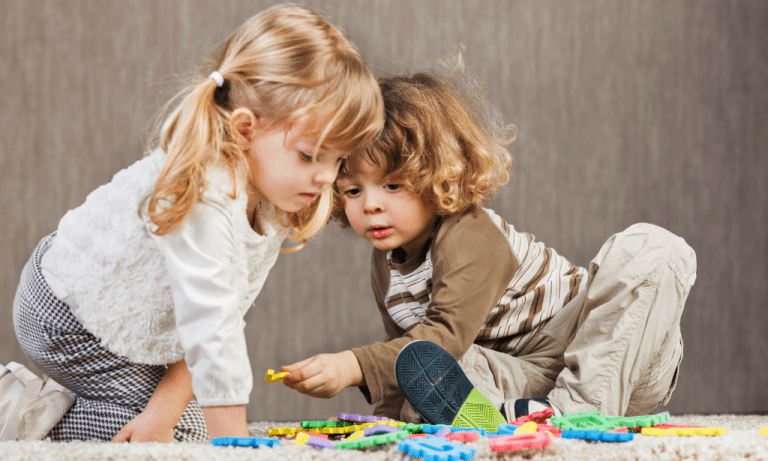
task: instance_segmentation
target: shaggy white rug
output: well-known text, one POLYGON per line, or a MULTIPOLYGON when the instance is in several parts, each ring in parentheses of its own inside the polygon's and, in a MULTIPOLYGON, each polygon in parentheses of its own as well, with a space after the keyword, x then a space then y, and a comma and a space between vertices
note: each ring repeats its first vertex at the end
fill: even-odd
MULTIPOLYGON (((539 450, 498 454, 490 451, 486 442, 482 440, 467 445, 475 448, 474 460, 506 460, 510 459, 599 461, 606 460, 642 460, 655 461, 694 460, 698 461, 743 459, 768 461, 768 436, 759 436, 760 429, 768 426, 768 416, 750 415, 687 415, 672 417, 668 423, 728 428, 728 434, 721 436, 666 437, 636 436, 633 441, 625 443, 598 443, 554 438, 552 446, 539 450)), ((168 460, 208 461, 221 460, 282 460, 286 461, 323 460, 390 460, 405 461, 416 459, 397 451, 397 443, 361 450, 329 450, 294 445, 293 440, 285 438, 279 448, 216 447, 202 443, 140 444, 117 444, 86 442, 59 443, 45 442, 0 442, 0 460, 56 461, 125 460, 159 461, 168 460)), ((266 437, 269 429, 276 427, 296 427, 299 423, 273 422, 250 423, 249 429, 253 437, 266 437)))

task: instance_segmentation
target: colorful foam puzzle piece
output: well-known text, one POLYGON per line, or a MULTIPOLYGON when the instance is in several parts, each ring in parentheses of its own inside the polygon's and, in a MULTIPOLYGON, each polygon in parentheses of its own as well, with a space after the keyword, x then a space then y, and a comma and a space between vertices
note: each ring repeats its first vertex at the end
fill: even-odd
POLYGON ((349 435, 345 440, 348 441, 354 440, 356 439, 364 436, 364 430, 358 430, 349 435))
POLYGON ((314 437, 321 438, 328 440, 329 439, 329 435, 316 433, 306 431, 302 431, 300 432, 296 432, 295 436, 297 437, 301 434, 306 434, 310 437, 314 437))
POLYGON ((421 424, 413 424, 409 423, 401 427, 401 429, 406 431, 412 434, 421 433, 423 432, 423 425, 421 424))
POLYGON ((256 448, 264 446, 269 447, 280 447, 280 439, 245 437, 219 437, 211 439, 214 446, 227 446, 250 447, 256 447, 256 448))
POLYGON ((488 440, 489 447, 493 452, 515 451, 529 449, 537 449, 552 445, 551 437, 545 433, 541 433, 537 432, 532 434, 514 435, 504 435, 488 440))
POLYGON ((267 383, 271 383, 281 381, 283 377, 289 374, 288 372, 283 372, 275 374, 273 369, 269 369, 266 374, 264 382, 267 383))
POLYGON ((335 427, 333 428, 341 427, 345 427, 352 426, 353 423, 345 421, 301 421, 301 428, 318 428, 335 427))
POLYGON ((526 416, 521 416, 510 423, 515 425, 520 426, 528 422, 535 422, 538 424, 546 424, 547 420, 553 416, 553 411, 551 408, 547 408, 547 409, 532 413, 526 416))
MULTIPOLYGON (((314 433, 327 434, 349 434, 359 430, 363 430, 365 428, 360 425, 350 425, 352 426, 336 427, 308 428, 304 429, 305 431, 314 433)), ((366 424, 371 424, 370 422, 366 424)))
POLYGON ((303 432, 299 433, 297 433, 294 441, 295 445, 305 445, 307 442, 309 438, 309 433, 303 432))
MULTIPOLYGON (((556 437, 560 437, 561 429, 547 424, 537 423, 537 432, 548 433, 552 436, 556 437)), ((513 424, 507 424, 505 425, 499 425, 498 435, 513 435, 520 427, 513 424)), ((531 420, 530 423, 534 423, 531 420)))
POLYGON ((487 432, 488 433, 486 429, 478 428, 458 427, 454 426, 450 426, 450 431, 453 432, 465 432, 469 431, 476 432, 482 436, 487 436, 487 432))
POLYGON ((313 437, 309 437, 306 444, 315 448, 319 448, 336 449, 336 444, 330 441, 321 438, 313 437))
POLYGON ((444 427, 436 432, 434 435, 436 437, 444 437, 452 432, 450 427, 444 427))
POLYGON ((376 424, 376 425, 363 429, 363 432, 365 436, 377 435, 381 434, 401 431, 401 429, 390 425, 382 424, 376 424))
POLYGON ((631 427, 647 427, 657 425, 669 420, 670 418, 669 414, 666 412, 661 414, 629 417, 609 417, 616 427, 622 426, 631 427))
POLYGON ((579 439, 597 442, 628 442, 634 440, 634 433, 627 432, 620 433, 596 430, 561 430, 561 437, 564 439, 579 439))
POLYGON ((635 427, 639 426, 646 427, 661 423, 669 419, 669 415, 663 414, 631 417, 609 416, 605 416, 597 412, 580 412, 575 414, 565 414, 559 417, 551 417, 551 424, 564 430, 592 430, 607 431, 622 426, 631 427, 635 427))
POLYGON ((653 427, 644 427, 641 431, 641 435, 656 436, 717 436, 727 434, 727 428, 702 427, 692 428, 672 428, 664 429, 653 427))
POLYGON ((518 429, 520 425, 510 424, 505 424, 499 425, 498 429, 497 434, 502 435, 510 435, 514 434, 514 431, 518 429))
POLYGON ((525 423, 514 431, 513 435, 517 435, 537 433, 538 431, 538 423, 531 421, 525 423))
POLYGON ((475 451, 473 448, 464 446, 461 442, 453 442, 441 437, 429 437, 421 439, 409 439, 401 440, 398 445, 398 450, 414 457, 418 457, 422 458, 426 461, 458 461, 459 459, 467 461, 474 457, 475 451))
POLYGON ((441 424, 437 425, 427 424, 422 424, 421 430, 423 433, 430 434, 435 434, 442 429, 446 427, 450 427, 451 426, 441 424))
MULTIPOLYGON (((288 428, 282 427, 284 428, 273 428, 269 430, 268 434, 270 437, 277 436, 295 436, 297 432, 302 432, 302 428, 288 428)), ((309 431, 304 431, 305 433, 309 431)))
POLYGON ((341 449, 355 449, 378 445, 382 445, 406 438, 409 434, 407 431, 399 430, 395 432, 376 435, 360 437, 350 441, 348 440, 336 443, 336 448, 341 449))
POLYGON ((391 419, 386 417, 373 416, 353 414, 339 413, 338 415, 338 419, 343 421, 347 421, 359 423, 364 423, 368 422, 375 423, 381 421, 391 421, 391 419))
POLYGON ((451 441, 465 443, 470 442, 474 442, 478 441, 481 437, 480 433, 476 431, 461 431, 457 432, 452 432, 446 435, 445 438, 451 441))

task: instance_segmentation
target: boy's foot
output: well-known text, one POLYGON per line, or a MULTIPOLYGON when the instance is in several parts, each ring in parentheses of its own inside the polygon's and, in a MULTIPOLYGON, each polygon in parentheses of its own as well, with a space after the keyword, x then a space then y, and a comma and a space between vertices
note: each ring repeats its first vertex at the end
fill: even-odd
POLYGON ((397 357, 395 370, 400 389, 416 410, 432 424, 443 424, 461 427, 474 427, 496 432, 499 425, 507 422, 495 406, 474 387, 451 355, 435 344, 428 341, 421 340, 412 342, 403 348, 397 357))
POLYGON ((545 397, 536 397, 534 398, 523 398, 514 400, 514 403, 511 408, 504 408, 507 417, 509 421, 514 421, 521 417, 527 416, 533 413, 539 412, 548 409, 552 409, 553 416, 562 416, 562 412, 545 397))

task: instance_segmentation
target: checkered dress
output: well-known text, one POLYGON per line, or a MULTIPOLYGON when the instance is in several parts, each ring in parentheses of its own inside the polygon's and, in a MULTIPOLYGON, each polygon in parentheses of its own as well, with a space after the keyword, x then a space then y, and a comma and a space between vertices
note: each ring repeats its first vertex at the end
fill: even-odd
MULTIPOLYGON (((127 423, 143 410, 164 374, 167 366, 134 363, 109 351, 101 345, 101 341, 86 330, 73 315, 68 305, 58 299, 47 284, 40 269, 40 260, 55 238, 55 232, 41 241, 23 270, 15 299, 13 317, 17 337, 26 354, 42 371, 72 392, 76 396, 75 403, 48 435, 53 441, 94 440, 109 441, 127 423)), ((175 439, 179 441, 204 441, 209 439, 202 409, 194 398, 187 407, 174 431, 175 439)))

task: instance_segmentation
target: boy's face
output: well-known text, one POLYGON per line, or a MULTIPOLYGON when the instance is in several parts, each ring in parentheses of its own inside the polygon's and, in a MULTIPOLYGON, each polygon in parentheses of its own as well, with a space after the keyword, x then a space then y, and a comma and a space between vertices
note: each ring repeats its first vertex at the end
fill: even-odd
POLYGON ((373 244, 378 250, 387 251, 401 247, 409 257, 423 245, 432 233, 436 216, 432 205, 406 191, 405 188, 395 182, 385 181, 381 178, 378 170, 374 165, 364 162, 358 175, 337 179, 337 187, 342 197, 346 216, 356 233, 373 244))

